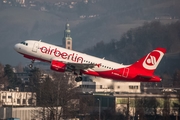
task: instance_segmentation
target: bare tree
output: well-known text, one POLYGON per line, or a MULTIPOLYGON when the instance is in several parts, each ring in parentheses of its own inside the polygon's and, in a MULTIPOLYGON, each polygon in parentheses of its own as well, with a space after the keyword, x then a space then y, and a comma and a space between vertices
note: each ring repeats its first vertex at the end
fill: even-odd
POLYGON ((174 74, 173 77, 174 82, 173 80, 174 84, 173 82, 174 85, 172 86, 176 87, 180 87, 180 70, 178 69, 177 69, 174 74))
POLYGON ((144 98, 136 98, 135 101, 136 112, 136 116, 137 116, 139 120, 146 120, 145 115, 145 111, 144 107, 145 103, 144 98))
POLYGON ((76 95, 75 83, 73 79, 72 80, 73 76, 72 74, 53 72, 54 73, 47 75, 45 78, 41 79, 43 78, 39 75, 39 72, 36 73, 38 73, 37 75, 33 74, 34 78, 32 81, 34 91, 35 90, 37 94, 36 100, 37 98, 37 106, 41 107, 43 108, 39 114, 41 114, 43 120, 47 120, 45 119, 52 120, 60 120, 60 118, 70 118, 75 117, 76 114, 78 101, 76 95), (41 80, 36 80, 40 82, 37 82, 33 81, 36 79, 40 79, 41 80))
POLYGON ((9 85, 8 79, 7 75, 6 77, 4 71, 4 67, 1 63, 0 66, 0 80, 1 88, 0 89, 4 89, 5 88, 9 85))
POLYGON ((22 63, 19 63, 16 67, 16 71, 19 72, 23 72, 23 67, 22 63))
MULTIPOLYGON (((92 113, 94 111, 95 107, 95 103, 97 103, 97 101, 94 97, 93 95, 87 94, 83 94, 79 95, 80 102, 79 100, 80 103, 79 108, 79 112, 83 118, 87 120, 93 119, 97 118, 96 119, 98 118, 98 114, 96 117, 93 115, 91 117, 90 113, 92 113)), ((98 104, 99 106, 99 103, 98 104)))
POLYGON ((164 98, 164 107, 162 113, 163 111, 163 120, 169 120, 170 118, 170 105, 169 94, 167 93, 165 93, 164 98))
POLYGON ((144 104, 145 102, 144 106, 145 112, 146 110, 148 115, 149 114, 153 115, 153 118, 156 119, 157 119, 157 107, 159 106, 159 102, 155 99, 157 98, 152 97, 148 98, 150 97, 146 97, 145 99, 144 97, 144 104))

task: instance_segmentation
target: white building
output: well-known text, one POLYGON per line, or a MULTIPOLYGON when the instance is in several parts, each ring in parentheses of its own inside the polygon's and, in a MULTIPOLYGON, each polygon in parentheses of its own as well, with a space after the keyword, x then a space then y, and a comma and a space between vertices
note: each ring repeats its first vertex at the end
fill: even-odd
MULTIPOLYGON (((20 118, 20 120, 42 120, 45 116, 45 118, 49 118, 47 117, 50 116, 50 110, 46 108, 38 107, 19 107, 15 108, 7 107, 1 107, 0 110, 0 119, 15 118, 20 118)), ((58 109, 58 113, 60 113, 61 109, 61 107, 57 107, 59 108, 55 108, 53 109, 58 109)))
POLYGON ((130 93, 141 93, 140 82, 128 82, 118 81, 114 81, 107 79, 103 78, 93 77, 91 78, 86 76, 86 77, 83 78, 83 81, 77 83, 78 87, 79 85, 80 91, 80 92, 87 93, 96 93, 113 94, 130 93))
POLYGON ((15 91, 11 89, 8 91, 0 91, 0 100, 1 106, 13 106, 11 107, 18 106, 35 106, 36 104, 36 93, 28 92, 19 92, 18 89, 15 91))
POLYGON ((114 84, 113 85, 114 89, 114 93, 118 94, 123 93, 141 93, 140 84, 140 82, 115 82, 117 81, 113 82, 114 84))

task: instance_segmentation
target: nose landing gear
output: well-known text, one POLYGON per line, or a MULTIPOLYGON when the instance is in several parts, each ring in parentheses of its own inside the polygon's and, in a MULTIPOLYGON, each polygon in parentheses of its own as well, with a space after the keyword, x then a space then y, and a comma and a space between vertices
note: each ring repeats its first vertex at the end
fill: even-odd
POLYGON ((33 68, 33 64, 29 64, 29 68, 33 69, 31 68, 33 68))
POLYGON ((35 59, 32 59, 31 64, 29 64, 29 68, 32 69, 33 67, 33 66, 35 59))

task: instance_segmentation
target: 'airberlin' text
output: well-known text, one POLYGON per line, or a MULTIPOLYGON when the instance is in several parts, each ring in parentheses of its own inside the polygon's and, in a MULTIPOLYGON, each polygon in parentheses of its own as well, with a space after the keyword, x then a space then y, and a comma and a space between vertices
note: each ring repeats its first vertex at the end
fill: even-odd
POLYGON ((56 57, 61 57, 63 59, 71 60, 75 62, 82 63, 83 62, 83 58, 78 56, 78 54, 73 53, 69 54, 65 52, 62 52, 56 48, 55 49, 51 49, 51 47, 48 48, 44 46, 40 48, 41 52, 46 54, 53 55, 56 57))

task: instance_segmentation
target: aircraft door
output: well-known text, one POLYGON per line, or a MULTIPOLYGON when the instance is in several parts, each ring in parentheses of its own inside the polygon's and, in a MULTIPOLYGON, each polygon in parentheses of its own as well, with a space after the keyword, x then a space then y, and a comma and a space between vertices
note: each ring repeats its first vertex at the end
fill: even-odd
POLYGON ((129 68, 124 68, 123 71, 122 76, 126 78, 128 77, 129 72, 129 68))
POLYGON ((35 42, 32 49, 33 52, 37 53, 37 51, 39 47, 39 43, 37 42, 35 42))

